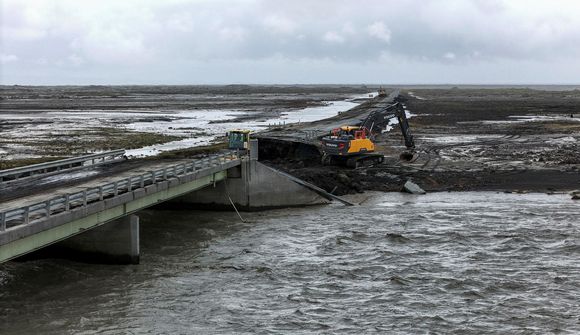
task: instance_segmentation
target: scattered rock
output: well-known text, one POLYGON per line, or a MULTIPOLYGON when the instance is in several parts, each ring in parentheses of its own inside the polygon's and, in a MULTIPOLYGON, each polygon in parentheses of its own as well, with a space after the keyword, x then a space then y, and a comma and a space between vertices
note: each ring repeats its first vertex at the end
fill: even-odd
POLYGON ((342 173, 341 173, 337 175, 337 179, 341 182, 345 184, 349 184, 350 183, 350 179, 346 174, 342 173))
POLYGON ((409 180, 407 180, 407 182, 403 185, 403 189, 402 191, 413 194, 426 194, 426 192, 416 184, 409 180))

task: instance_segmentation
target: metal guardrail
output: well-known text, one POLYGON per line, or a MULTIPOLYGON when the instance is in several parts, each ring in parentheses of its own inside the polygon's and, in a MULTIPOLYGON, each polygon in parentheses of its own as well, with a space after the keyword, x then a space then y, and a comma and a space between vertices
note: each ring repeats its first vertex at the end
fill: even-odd
POLYGON ((116 150, 109 152, 94 154, 78 157, 69 158, 60 160, 37 164, 0 171, 0 183, 34 176, 83 166, 88 166, 102 163, 118 159, 124 156, 126 150, 116 150))
POLYGON ((18 208, 0 211, 0 233, 7 229, 22 225, 27 225, 37 221, 51 217, 53 215, 86 206, 91 203, 113 198, 125 193, 172 178, 208 169, 239 158, 236 152, 229 152, 210 156, 206 158, 195 160, 190 163, 183 163, 144 173, 94 187, 88 188, 77 192, 60 195, 46 201, 18 208))

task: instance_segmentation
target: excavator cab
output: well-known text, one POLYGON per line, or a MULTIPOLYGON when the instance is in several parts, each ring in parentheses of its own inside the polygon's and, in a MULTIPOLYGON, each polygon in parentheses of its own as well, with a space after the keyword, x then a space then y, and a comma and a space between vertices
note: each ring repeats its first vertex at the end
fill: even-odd
POLYGON ((228 141, 228 148, 232 150, 248 150, 249 148, 250 137, 251 131, 247 130, 233 130, 227 133, 228 141))
POLYGON ((362 159, 371 158, 375 162, 382 162, 383 155, 376 155, 372 154, 375 150, 374 142, 369 138, 370 134, 367 128, 356 126, 344 126, 332 130, 328 136, 323 137, 321 142, 323 153, 322 164, 331 164, 334 162, 339 163, 343 162, 350 167, 357 167, 357 162, 362 159))
POLYGON ((342 126, 342 127, 334 129, 330 132, 332 137, 347 139, 366 139, 368 132, 366 128, 362 128, 357 126, 342 126))
POLYGON ((368 139, 369 134, 367 129, 363 127, 353 126, 344 126, 332 130, 329 136, 324 137, 322 140, 322 145, 325 152, 335 155, 342 156, 347 156, 355 154, 370 152, 374 152, 374 144, 369 137, 368 139))

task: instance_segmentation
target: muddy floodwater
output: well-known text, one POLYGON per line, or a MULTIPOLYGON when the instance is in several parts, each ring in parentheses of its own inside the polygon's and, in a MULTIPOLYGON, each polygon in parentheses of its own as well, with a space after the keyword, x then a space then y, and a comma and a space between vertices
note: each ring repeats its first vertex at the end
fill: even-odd
POLYGON ((361 206, 345 207, 338 205, 242 214, 248 222, 242 223, 234 213, 149 210, 141 213, 141 264, 132 266, 105 266, 50 259, 5 264, 0 267, 0 334, 111 334, 310 333, 457 334, 473 333, 521 334, 580 333, 580 249, 579 206, 566 195, 474 193, 435 193, 422 196, 377 193, 357 196, 361 206))

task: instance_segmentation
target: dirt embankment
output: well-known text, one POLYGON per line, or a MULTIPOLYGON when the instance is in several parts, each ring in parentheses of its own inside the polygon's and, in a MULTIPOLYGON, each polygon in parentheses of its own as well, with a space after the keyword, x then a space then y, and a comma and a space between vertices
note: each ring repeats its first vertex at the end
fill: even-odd
POLYGON ((411 179, 428 191, 492 190, 521 192, 532 191, 549 192, 566 191, 580 188, 580 91, 543 91, 527 89, 444 89, 428 90, 403 91, 400 98, 412 115, 410 123, 417 147, 417 159, 412 162, 401 162, 397 155, 404 150, 402 137, 397 126, 388 133, 378 135, 376 139, 378 150, 388 156, 385 164, 354 170, 341 167, 324 167, 311 155, 303 160, 298 153, 287 157, 266 157, 267 162, 338 195, 368 190, 389 191, 399 190, 406 180, 411 179))

